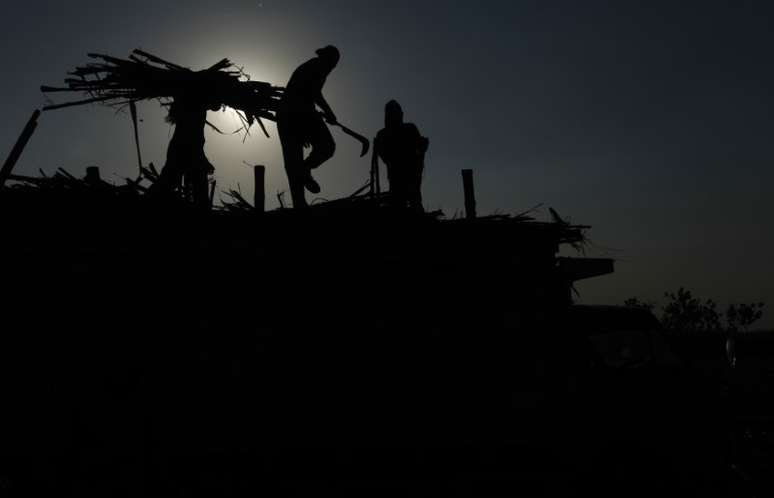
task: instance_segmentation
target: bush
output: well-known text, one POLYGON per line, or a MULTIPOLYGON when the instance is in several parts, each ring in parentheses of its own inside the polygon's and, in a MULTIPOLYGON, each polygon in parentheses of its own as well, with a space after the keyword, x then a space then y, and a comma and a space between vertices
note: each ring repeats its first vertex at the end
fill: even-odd
MULTIPOLYGON (((690 333, 712 332, 733 333, 748 331, 750 327, 762 317, 764 302, 744 304, 732 304, 723 312, 718 311, 718 306, 713 300, 709 299, 703 301, 693 296, 691 292, 682 287, 675 292, 665 292, 666 303, 661 309, 660 321, 666 330, 675 332, 690 333)), ((627 306, 642 308, 654 312, 655 304, 641 301, 637 298, 629 298, 623 303, 627 306)))

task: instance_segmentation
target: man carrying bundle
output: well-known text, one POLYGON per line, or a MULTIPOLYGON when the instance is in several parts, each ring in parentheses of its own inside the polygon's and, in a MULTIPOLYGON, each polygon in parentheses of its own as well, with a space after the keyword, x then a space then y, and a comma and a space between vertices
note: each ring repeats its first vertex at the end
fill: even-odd
MULTIPOLYGON (((215 171, 204 152, 206 116, 208 111, 215 111, 226 105, 242 111, 240 115, 247 127, 257 120, 266 133, 260 118, 273 120, 280 89, 264 82, 243 81, 243 73, 227 59, 223 59, 205 70, 193 71, 136 48, 127 60, 101 54, 88 54, 95 62, 76 67, 70 74, 76 77, 65 79, 66 87, 41 86, 41 91, 83 93, 85 99, 44 106, 44 111, 99 102, 104 105, 121 108, 130 104, 137 139, 136 103, 147 100, 171 101, 167 120, 176 127, 167 150, 166 162, 159 176, 148 192, 149 196, 162 199, 175 197, 182 193, 185 198, 203 210, 209 209, 209 175, 215 171)), ((138 158, 141 174, 145 172, 137 143, 138 158)))
POLYGON ((198 208, 206 210, 209 206, 209 175, 214 172, 214 168, 205 155, 204 151, 206 115, 208 110, 216 110, 220 107, 218 102, 193 93, 176 95, 169 109, 167 121, 175 126, 175 130, 167 150, 167 159, 157 182, 152 185, 150 193, 167 195, 181 188, 198 208))
POLYGON ((277 112, 277 123, 289 185, 294 207, 301 208, 308 206, 305 197, 304 188, 313 193, 320 193, 320 186, 311 175, 311 170, 317 168, 334 155, 336 145, 330 132, 323 119, 331 124, 337 124, 337 118, 322 95, 322 89, 328 76, 336 66, 340 58, 340 53, 336 47, 329 45, 316 51, 317 56, 304 63, 295 70, 285 88, 285 92, 277 112), (304 159, 304 148, 311 146, 312 150, 304 159), (316 109, 317 105, 323 112, 323 117, 316 109))

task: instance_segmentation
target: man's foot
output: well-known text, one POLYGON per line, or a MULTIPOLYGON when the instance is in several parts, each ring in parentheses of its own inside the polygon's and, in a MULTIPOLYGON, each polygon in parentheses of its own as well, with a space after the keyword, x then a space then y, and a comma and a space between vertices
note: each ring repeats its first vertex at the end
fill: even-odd
POLYGON ((320 186, 312 176, 310 171, 308 172, 306 177, 304 180, 304 187, 310 192, 314 194, 318 194, 321 190, 320 186))

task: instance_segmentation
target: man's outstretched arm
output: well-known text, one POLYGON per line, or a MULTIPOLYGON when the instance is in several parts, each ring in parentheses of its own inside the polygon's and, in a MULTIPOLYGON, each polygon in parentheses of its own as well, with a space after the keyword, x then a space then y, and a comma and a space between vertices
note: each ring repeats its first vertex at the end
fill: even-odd
POLYGON ((324 117, 329 123, 333 124, 337 123, 337 119, 331 108, 321 93, 320 93, 315 100, 315 104, 323 111, 324 117))

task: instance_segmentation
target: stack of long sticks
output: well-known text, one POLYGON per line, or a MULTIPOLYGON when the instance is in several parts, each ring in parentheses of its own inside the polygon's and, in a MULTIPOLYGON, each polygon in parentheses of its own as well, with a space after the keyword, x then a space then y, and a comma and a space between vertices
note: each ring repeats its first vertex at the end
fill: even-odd
POLYGON ((166 104, 178 97, 201 97, 208 102, 235 108, 247 127, 257 121, 266 133, 261 119, 274 120, 283 89, 264 82, 250 81, 248 76, 226 58, 206 69, 197 71, 169 62, 137 48, 126 60, 102 54, 87 54, 96 61, 75 68, 66 79, 64 87, 42 86, 41 91, 45 93, 73 92, 82 94, 85 98, 45 106, 44 111, 95 103, 118 107, 127 106, 137 101, 157 99, 166 104))

